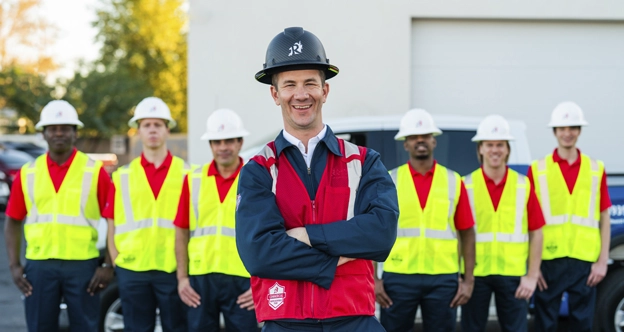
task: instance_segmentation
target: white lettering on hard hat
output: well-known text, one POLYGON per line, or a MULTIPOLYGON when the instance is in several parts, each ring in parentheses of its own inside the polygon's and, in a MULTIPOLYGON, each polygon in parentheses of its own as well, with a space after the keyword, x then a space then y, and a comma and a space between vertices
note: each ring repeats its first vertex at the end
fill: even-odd
POLYGON ((294 43, 294 45, 293 46, 289 48, 290 52, 288 56, 292 56, 294 54, 301 54, 302 52, 302 45, 301 41, 294 43))

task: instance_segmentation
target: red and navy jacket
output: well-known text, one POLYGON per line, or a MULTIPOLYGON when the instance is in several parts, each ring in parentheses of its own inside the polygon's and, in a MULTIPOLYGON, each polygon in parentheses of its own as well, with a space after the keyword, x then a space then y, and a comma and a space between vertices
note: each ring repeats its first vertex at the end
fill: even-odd
POLYGON ((238 251, 245 266, 252 276, 252 291, 259 321, 279 319, 325 319, 358 315, 374 315, 374 289, 372 264, 370 260, 383 261, 387 258, 396 238, 398 214, 398 207, 396 189, 377 152, 359 147, 359 153, 346 157, 344 145, 328 128, 326 136, 317 144, 309 169, 299 150, 285 139, 282 133, 268 145, 276 157, 271 160, 259 155, 244 166, 240 173, 236 217, 236 238, 238 251), (353 200, 349 203, 350 194, 345 172, 345 162, 357 157, 361 162, 361 174, 353 200), (306 228, 312 247, 286 235, 286 229, 302 226, 306 228), (275 162, 280 175, 275 185, 270 167, 275 162), (337 267, 339 256, 359 259, 337 267), (351 203, 353 216, 347 216, 347 207, 351 203))

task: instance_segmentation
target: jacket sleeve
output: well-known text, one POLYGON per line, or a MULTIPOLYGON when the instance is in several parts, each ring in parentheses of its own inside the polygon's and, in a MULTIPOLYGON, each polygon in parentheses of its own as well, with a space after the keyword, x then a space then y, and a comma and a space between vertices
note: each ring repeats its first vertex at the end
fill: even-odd
POLYGON ((306 225, 307 232, 313 247, 334 256, 343 256, 353 258, 360 258, 378 261, 385 261, 396 240, 399 210, 396 188, 387 170, 381 161, 380 156, 376 151, 368 149, 355 202, 354 217, 348 220, 337 221, 332 223, 315 225, 306 225))
POLYGON ((257 277, 273 279, 310 281, 324 288, 329 289, 334 277, 339 257, 330 255, 297 240, 287 235, 283 218, 277 206, 272 189, 272 178, 265 168, 252 160, 241 169, 239 180, 236 216, 236 244, 242 261, 250 274, 257 277))

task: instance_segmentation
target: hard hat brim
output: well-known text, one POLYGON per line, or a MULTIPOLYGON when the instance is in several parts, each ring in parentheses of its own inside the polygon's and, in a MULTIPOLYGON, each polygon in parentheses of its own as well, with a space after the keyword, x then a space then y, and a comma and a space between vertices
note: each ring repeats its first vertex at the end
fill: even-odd
POLYGON ((510 135, 495 137, 491 137, 475 135, 471 140, 472 142, 489 141, 514 141, 515 139, 514 137, 510 135))
POLYGON ((204 141, 214 140, 231 139, 248 136, 250 134, 246 130, 242 130, 234 133, 221 133, 223 134, 215 133, 211 133, 207 132, 203 134, 200 138, 200 140, 206 140, 204 141))
POLYGON ((79 120, 72 120, 66 121, 68 120, 64 121, 47 121, 49 122, 44 121, 40 121, 35 125, 35 129, 38 131, 42 131, 46 126, 53 125, 74 125, 78 127, 78 129, 84 128, 84 124, 79 120))
POLYGON ((427 131, 406 131, 402 132, 400 131, 395 135, 394 139, 400 141, 405 140, 406 137, 416 135, 423 135, 432 134, 434 137, 442 134, 441 130, 437 128, 427 131))
POLYGON ((148 119, 159 119, 167 121, 167 125, 169 129, 176 127, 177 123, 176 121, 171 118, 157 117, 138 117, 134 116, 129 120, 128 125, 129 127, 134 128, 138 128, 138 122, 139 120, 148 119))
POLYGON ((318 69, 324 71, 326 80, 330 79, 336 76, 339 72, 338 67, 329 64, 313 63, 306 64, 296 63, 285 63, 270 68, 268 69, 264 69, 255 74, 255 79, 259 82, 266 84, 272 84, 272 75, 282 72, 288 71, 301 70, 318 69))
POLYGON ((562 123, 550 122, 548 125, 548 127, 552 128, 563 127, 572 127, 581 126, 581 127, 590 125, 589 124, 589 123, 583 120, 582 121, 567 123, 562 123))

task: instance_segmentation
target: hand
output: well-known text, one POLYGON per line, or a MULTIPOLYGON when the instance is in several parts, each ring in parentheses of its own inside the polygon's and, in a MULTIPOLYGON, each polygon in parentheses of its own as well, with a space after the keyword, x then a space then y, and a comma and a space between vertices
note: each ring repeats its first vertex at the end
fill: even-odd
POLYGON ((344 257, 340 256, 338 261, 337 266, 340 266, 351 261, 356 260, 353 258, 344 257))
POLYGON ((540 270, 539 273, 537 281, 537 286, 540 291, 544 291, 544 290, 548 289, 547 283, 546 282, 540 270))
POLYGON ((26 276, 23 272, 24 268, 20 265, 10 267, 11 272, 13 280, 18 289, 27 297, 32 294, 32 287, 26 278, 26 276))
POLYGON ((311 247, 310 241, 306 230, 305 227, 295 227, 297 228, 293 228, 286 231, 287 235, 294 238, 299 241, 304 243, 311 247))
POLYGON ((459 279, 459 283, 457 292, 450 305, 453 308, 466 304, 469 300, 472 294, 473 289, 474 285, 474 279, 470 280, 465 280, 460 277, 459 279))
POLYGON ((515 296, 518 299, 523 299, 527 300, 530 299, 534 292, 537 284, 538 279, 534 277, 522 276, 520 280, 520 283, 516 291, 515 296))
POLYGON ((178 281, 178 292, 181 299, 186 305, 190 307, 197 308, 201 303, 199 294, 197 294, 191 286, 188 276, 187 277, 179 278, 178 281))
POLYGON ((393 303, 392 301, 385 291, 382 279, 375 279, 375 291, 376 301, 380 304, 381 308, 385 309, 390 307, 393 303))
POLYGON ((594 287, 602 281, 606 275, 607 271, 607 262, 603 263, 599 261, 600 262, 593 263, 591 267, 591 271, 587 281, 587 285, 591 287, 594 287))
POLYGON ((113 277, 113 269, 109 267, 106 268, 102 267, 97 267, 95 272, 88 286, 87 291, 91 296, 107 287, 113 277))
POLYGON ((251 288, 250 288, 239 296, 236 303, 239 304, 240 308, 245 309, 249 311, 256 309, 255 308, 253 300, 251 288))

